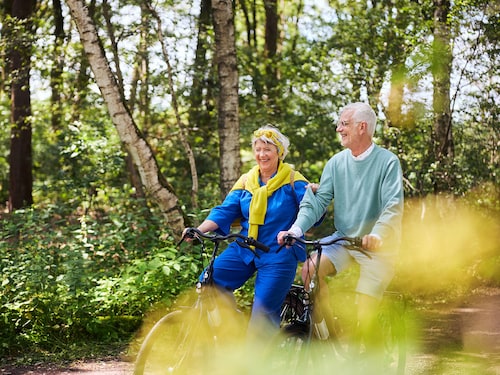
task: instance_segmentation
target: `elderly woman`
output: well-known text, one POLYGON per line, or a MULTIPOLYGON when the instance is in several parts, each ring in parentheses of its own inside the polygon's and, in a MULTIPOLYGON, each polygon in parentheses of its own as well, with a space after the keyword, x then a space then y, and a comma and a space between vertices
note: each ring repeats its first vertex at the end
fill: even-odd
POLYGON ((289 228, 295 220, 300 204, 309 182, 298 172, 294 171, 292 167, 283 161, 288 152, 289 139, 273 126, 264 126, 253 133, 252 148, 257 165, 239 179, 221 205, 214 207, 206 219, 197 228, 203 232, 217 232, 227 235, 233 222, 239 221, 241 228, 240 233, 252 237, 269 246, 270 250, 267 254, 257 249, 255 253, 233 241, 216 260, 214 267, 214 278, 216 285, 231 292, 240 287, 256 273, 253 305, 250 326, 264 322, 271 322, 275 327, 279 325, 281 305, 294 279, 298 261, 305 261, 305 252, 297 246, 278 252, 279 246, 276 239, 278 233, 289 228))

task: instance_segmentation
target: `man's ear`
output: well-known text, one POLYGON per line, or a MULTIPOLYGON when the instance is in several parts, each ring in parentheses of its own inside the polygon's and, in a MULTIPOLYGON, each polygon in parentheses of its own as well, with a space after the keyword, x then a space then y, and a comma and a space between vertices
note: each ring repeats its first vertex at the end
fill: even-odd
POLYGON ((359 124, 359 129, 363 134, 367 132, 367 125, 366 121, 361 121, 359 124))

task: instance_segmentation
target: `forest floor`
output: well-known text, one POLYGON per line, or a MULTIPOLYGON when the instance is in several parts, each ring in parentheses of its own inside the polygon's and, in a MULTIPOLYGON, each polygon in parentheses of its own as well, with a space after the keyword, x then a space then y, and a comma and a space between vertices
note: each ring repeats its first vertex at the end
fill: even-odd
MULTIPOLYGON (((422 307, 418 313, 420 324, 418 329, 419 337, 408 351, 406 375, 500 375, 500 306, 500 288, 486 288, 460 304, 435 303, 430 306, 422 307)), ((83 360, 64 366, 43 363, 27 367, 5 366, 0 369, 0 375, 103 375, 127 375, 132 373, 133 364, 127 360, 119 358, 104 358, 97 360, 83 360)))

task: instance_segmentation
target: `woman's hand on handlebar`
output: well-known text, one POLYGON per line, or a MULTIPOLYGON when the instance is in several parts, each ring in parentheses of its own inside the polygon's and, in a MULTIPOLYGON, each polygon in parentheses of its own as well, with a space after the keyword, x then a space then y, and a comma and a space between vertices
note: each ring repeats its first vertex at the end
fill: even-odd
MULTIPOLYGON (((204 220, 196 229, 203 233, 212 232, 218 229, 218 225, 214 222, 210 220, 204 220)), ((193 229, 191 228, 186 228, 183 230, 182 237, 183 239, 188 242, 192 242, 192 241, 194 237, 192 237, 188 235, 186 235, 188 230, 193 229)))
POLYGON ((315 193, 316 193, 319 188, 319 184, 315 183, 308 183, 310 184, 306 185, 306 188, 311 188, 312 192, 315 193))
POLYGON ((182 233, 182 241, 191 242, 193 241, 193 237, 191 237, 188 233, 188 231, 192 228, 185 228, 182 233))

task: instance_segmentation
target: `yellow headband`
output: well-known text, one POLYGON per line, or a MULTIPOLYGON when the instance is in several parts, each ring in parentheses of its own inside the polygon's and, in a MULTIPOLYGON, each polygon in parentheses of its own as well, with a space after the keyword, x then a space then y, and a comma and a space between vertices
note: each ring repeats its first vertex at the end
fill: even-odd
POLYGON ((253 136, 257 139, 264 137, 270 140, 278 149, 278 154, 280 158, 282 158, 284 154, 284 149, 283 145, 279 140, 277 134, 273 131, 269 129, 260 129, 255 131, 254 130, 253 136))

